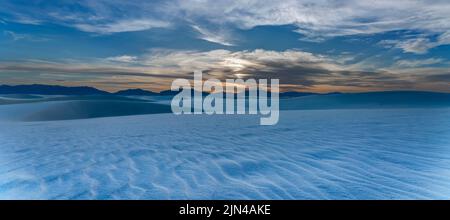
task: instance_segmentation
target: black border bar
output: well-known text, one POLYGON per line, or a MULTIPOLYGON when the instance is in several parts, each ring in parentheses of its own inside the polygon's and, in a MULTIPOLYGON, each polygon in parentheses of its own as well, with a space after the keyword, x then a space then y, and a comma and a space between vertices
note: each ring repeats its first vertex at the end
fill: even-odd
POLYGON ((30 214, 42 217, 78 217, 78 218, 111 216, 124 218, 128 218, 132 217, 146 219, 154 219, 155 216, 164 217, 169 217, 203 219, 211 219, 250 218, 277 218, 283 216, 297 217, 297 219, 310 219, 305 216, 326 217, 358 217, 365 218, 369 217, 384 218, 394 215, 401 217, 409 216, 414 217, 428 217, 432 214, 442 213, 445 217, 450 212, 450 201, 401 201, 397 200, 391 201, 375 201, 365 200, 361 201, 351 200, 342 201, 332 200, 328 201, 310 200, 289 200, 285 201, 277 200, 246 200, 242 201, 230 200, 116 200, 109 201, 103 200, 82 201, 78 200, 72 201, 53 200, 49 201, 39 200, 32 201, 24 200, 22 201, 0 201, 0 213, 6 213, 13 214, 18 217, 23 214, 30 214), (210 210, 214 210, 208 218, 206 213, 186 214, 180 214, 182 207, 186 210, 189 209, 203 210, 196 207, 214 207, 210 210), (230 217, 230 211, 224 214, 226 206, 235 207, 235 211, 230 217), (244 210, 245 206, 247 211, 240 214, 236 210, 244 210), (256 208, 260 208, 258 213, 254 212, 256 208))

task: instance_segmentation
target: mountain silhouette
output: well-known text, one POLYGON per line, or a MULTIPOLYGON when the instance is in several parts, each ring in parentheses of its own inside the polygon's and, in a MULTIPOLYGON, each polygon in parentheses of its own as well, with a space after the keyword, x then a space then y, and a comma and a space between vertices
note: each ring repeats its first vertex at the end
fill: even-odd
POLYGON ((123 90, 113 93, 114 95, 127 96, 151 96, 160 95, 162 94, 150 91, 141 89, 126 89, 128 90, 123 90))
POLYGON ((76 87, 70 87, 54 85, 49 85, 33 84, 31 85, 17 85, 13 86, 7 85, 0 85, 0 94, 25 94, 48 95, 107 95, 111 93, 91 87, 84 86, 76 87))
POLYGON ((450 107, 450 93, 427 92, 419 91, 384 91, 380 92, 348 93, 329 94, 321 95, 315 95, 292 98, 288 99, 284 102, 280 102, 280 108, 285 110, 304 109, 337 109, 360 108, 396 108, 413 107, 417 108, 424 107, 450 107))
MULTIPOLYGON (((285 100, 280 103, 280 109, 322 109, 345 108, 364 108, 405 107, 438 106, 450 107, 450 93, 429 92, 419 91, 390 91, 372 92, 350 93, 330 93, 324 94, 305 92, 288 91, 279 94, 281 100, 285 100)), ((0 94, 11 96, 38 95, 56 95, 79 96, 91 96, 89 97, 101 96, 114 98, 116 96, 124 96, 123 99, 127 96, 173 96, 179 93, 179 91, 164 90, 159 93, 141 89, 129 89, 111 93, 87 86, 71 87, 52 85, 31 84, 33 85, 0 85, 0 94)), ((202 92, 203 98, 210 93, 202 92)), ((191 89, 191 94, 194 94, 193 89, 191 89)), ((245 91, 247 97, 249 91, 245 91)), ((271 96, 270 91, 267 96, 271 96)))

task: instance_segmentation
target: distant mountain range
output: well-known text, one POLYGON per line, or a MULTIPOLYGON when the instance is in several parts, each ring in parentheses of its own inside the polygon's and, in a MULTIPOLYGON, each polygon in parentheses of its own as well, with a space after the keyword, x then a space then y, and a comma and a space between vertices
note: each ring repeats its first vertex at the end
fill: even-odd
POLYGON ((111 94, 123 96, 151 96, 160 95, 162 94, 146 90, 140 89, 128 89, 126 90, 122 90, 111 94))
POLYGON ((46 95, 107 95, 111 93, 91 87, 84 86, 80 87, 67 87, 63 86, 51 85, 31 84, 33 85, 16 85, 12 86, 8 85, 0 85, 0 94, 23 94, 46 95))
MULTIPOLYGON (((331 93, 323 94, 303 92, 288 92, 280 93, 280 109, 285 110, 331 109, 358 109, 365 108, 369 109, 386 108, 409 108, 450 107, 450 93, 446 93, 415 91, 383 91, 381 92, 343 93, 331 93)), ((90 87, 68 87, 62 86, 40 85, 34 85, 20 85, 16 86, 0 85, 0 94, 4 94, 0 99, 0 105, 7 104, 47 101, 75 100, 79 102, 100 103, 99 105, 106 105, 106 103, 128 103, 138 101, 142 102, 142 99, 135 99, 135 96, 160 97, 164 100, 168 100, 179 92, 167 90, 159 93, 140 89, 129 89, 111 93, 90 87), (65 95, 61 97, 57 96, 43 97, 38 95, 65 95)), ((121 114, 129 112, 145 113, 154 111, 147 107, 143 110, 129 110, 127 106, 121 114)), ((89 108, 98 104, 89 104, 89 108)), ((203 93, 203 97, 209 94, 203 93)))
MULTIPOLYGON (((107 95, 130 96, 173 96, 179 93, 178 91, 165 90, 160 92, 156 92, 140 89, 131 89, 123 90, 113 93, 108 92, 104 91, 91 87, 84 86, 80 87, 70 87, 54 85, 49 85, 33 84, 31 85, 0 85, 0 94, 20 94, 47 95, 107 95)), ((291 92, 280 93, 280 97, 298 97, 310 95, 317 95, 317 93, 301 92, 297 92, 289 91, 291 92)), ((207 95, 208 93, 203 92, 203 95, 207 95)))
POLYGON ((439 107, 450 107, 450 93, 425 92, 421 91, 383 91, 381 92, 346 93, 342 93, 323 95, 312 95, 292 98, 285 102, 280 102, 280 109, 288 110, 311 109, 341 109, 364 108, 404 108, 439 107))
MULTIPOLYGON (((450 93, 427 92, 415 91, 394 91, 374 92, 352 93, 330 93, 324 94, 305 92, 299 92, 289 91, 280 93, 280 98, 292 100, 287 105, 281 104, 282 109, 300 109, 337 108, 341 107, 350 108, 354 106, 363 107, 403 106, 442 105, 450 106, 450 93)), ((41 95, 65 95, 82 96, 86 95, 121 96, 173 96, 179 93, 177 91, 166 90, 159 93, 141 89, 128 89, 112 93, 104 91, 91 87, 84 86, 78 87, 71 87, 52 85, 31 84, 33 85, 0 85, 0 94, 41 95)), ((204 96, 209 93, 203 93, 204 96)))
MULTIPOLYGON (((94 88, 94 87, 81 86, 77 87, 70 87, 55 85, 30 84, 32 85, 0 85, 0 94, 22 94, 31 95, 29 94, 38 95, 77 95, 75 96, 84 95, 107 95, 130 96, 171 96, 175 95, 179 93, 178 91, 165 90, 160 92, 156 92, 140 89, 131 89, 123 90, 116 92, 112 93, 94 88)), ((208 94, 207 92, 203 95, 208 94)))

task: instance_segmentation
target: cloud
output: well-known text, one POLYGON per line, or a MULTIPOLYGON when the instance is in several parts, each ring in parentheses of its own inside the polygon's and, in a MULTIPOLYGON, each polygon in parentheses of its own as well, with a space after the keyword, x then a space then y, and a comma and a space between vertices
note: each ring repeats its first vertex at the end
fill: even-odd
POLYGON ((428 34, 423 38, 413 39, 401 42, 396 46, 407 52, 423 54, 429 49, 437 46, 450 44, 448 31, 450 27, 450 2, 437 0, 426 1, 418 0, 404 0, 394 1, 388 0, 368 1, 348 0, 342 1, 310 0, 294 0, 278 1, 264 0, 252 1, 206 0, 202 1, 192 0, 179 0, 175 4, 171 4, 172 8, 170 12, 182 18, 194 21, 206 21, 218 26, 232 25, 242 29, 250 29, 257 26, 268 25, 292 25, 297 27, 296 31, 304 36, 302 40, 317 42, 325 40, 331 37, 380 33, 401 30, 415 30, 428 34), (431 42, 430 38, 435 35, 439 36, 437 42, 431 42))
POLYGON ((172 69, 184 72, 191 72, 197 70, 207 71, 208 75, 220 78, 235 78, 238 76, 247 75, 253 77, 258 77, 252 73, 258 71, 272 71, 278 68, 279 64, 294 65, 299 65, 312 66, 319 65, 331 69, 336 68, 335 64, 325 62, 327 58, 306 52, 296 50, 276 51, 265 50, 259 49, 251 51, 231 51, 220 49, 222 50, 200 51, 171 51, 159 50, 153 51, 140 61, 146 66, 156 68, 172 69))
POLYGON ((103 63, 94 63, 86 64, 82 62, 35 62, 37 61, 24 62, 26 61, 18 63, 14 62, 6 62, 0 63, 0 72, 28 72, 37 74, 37 80, 39 80, 39 75, 42 74, 59 74, 57 75, 70 78, 74 76, 79 77, 85 77, 89 80, 89 77, 105 76, 110 77, 125 76, 148 77, 169 78, 184 77, 180 75, 161 72, 156 69, 148 70, 142 67, 135 67, 116 65, 110 65, 103 63))
POLYGON ((200 35, 199 38, 204 40, 207 41, 219 44, 226 46, 234 46, 234 45, 229 38, 230 38, 227 33, 225 33, 222 31, 214 32, 214 33, 206 29, 200 27, 196 25, 192 25, 192 28, 197 31, 200 35))
POLYGON ((443 1, 402 0, 396 1, 381 0, 374 2, 351 0, 343 1, 289 0, 278 2, 267 0, 250 1, 208 0, 203 1, 191 0, 181 0, 173 4, 173 11, 179 11, 191 19, 200 18, 219 24, 226 22, 234 24, 243 28, 250 28, 262 25, 279 25, 294 24, 306 32, 311 31, 320 32, 325 35, 346 35, 381 32, 391 30, 410 28, 417 29, 427 29, 437 31, 445 30, 450 25, 447 21, 450 3, 443 1))
POLYGON ((436 64, 443 60, 436 58, 432 58, 424 60, 407 60, 399 61, 391 68, 367 67, 364 60, 352 65, 347 65, 341 61, 341 57, 329 56, 317 54, 296 50, 275 51, 259 49, 253 50, 232 51, 223 49, 207 51, 181 51, 160 49, 150 51, 150 53, 139 58, 139 64, 145 66, 145 70, 176 73, 180 77, 191 79, 193 71, 200 70, 204 71, 204 78, 217 78, 221 80, 232 78, 280 79, 281 86, 306 91, 324 92, 337 91, 394 90, 420 88, 418 89, 449 91, 448 87, 443 86, 441 82, 430 79, 425 80, 424 75, 432 76, 441 74, 447 68, 416 68, 418 67, 436 64))
POLYGON ((194 51, 183 51, 158 49, 149 51, 146 55, 135 57, 126 55, 100 59, 91 59, 90 63, 83 61, 47 62, 25 61, 18 63, 0 63, 0 78, 7 83, 12 78, 16 79, 26 73, 26 79, 33 78, 36 83, 43 79, 58 79, 73 83, 79 81, 81 85, 85 83, 104 82, 98 85, 104 87, 106 82, 111 82, 108 88, 116 86, 113 82, 117 82, 117 86, 124 87, 124 82, 132 82, 129 86, 159 87, 153 89, 168 89, 173 78, 181 78, 192 79, 192 71, 204 70, 204 78, 231 79, 246 79, 250 78, 261 79, 279 79, 282 88, 296 89, 317 92, 382 90, 415 89, 450 91, 448 84, 438 80, 440 75, 449 71, 445 68, 433 67, 425 68, 420 66, 432 65, 439 62, 439 59, 430 59, 421 61, 411 60, 400 61, 390 68, 366 68, 364 63, 352 65, 344 65, 331 56, 327 56, 296 50, 275 51, 259 49, 255 50, 232 51, 228 50, 194 51))
POLYGON ((157 5, 153 2, 131 1, 118 1, 114 0, 110 1, 96 0, 64 1, 48 4, 38 1, 30 1, 25 5, 12 1, 7 0, 1 3, 0 13, 5 15, 5 20, 18 23, 39 25, 40 24, 57 24, 76 28, 82 31, 100 34, 107 34, 123 32, 141 31, 153 28, 165 28, 171 25, 169 21, 161 18, 163 16, 154 12, 162 5, 157 5))
POLYGON ((116 62, 130 63, 133 63, 137 61, 137 57, 135 56, 123 55, 121 56, 109 57, 104 60, 116 62))
POLYGON ((435 58, 427 58, 429 59, 417 60, 400 60, 396 61, 395 65, 401 67, 418 67, 431 65, 436 64, 438 64, 444 61, 443 59, 435 58))
POLYGON ((424 34, 416 38, 396 39, 389 46, 401 49, 406 53, 425 54, 431 48, 450 44, 450 2, 439 0, 424 1, 420 0, 401 0, 395 1, 389 0, 367 1, 350 0, 340 1, 314 0, 287 0, 280 2, 269 0, 251 0, 242 2, 237 0, 203 0, 141 1, 136 0, 124 1, 83 0, 74 2, 68 1, 46 4, 38 2, 32 2, 24 6, 19 6, 13 1, 5 1, 0 9, 1 13, 6 15, 3 20, 35 25, 53 23, 73 27, 85 32, 100 34, 110 34, 124 32, 142 31, 154 28, 166 28, 179 25, 189 25, 198 32, 200 39, 226 46, 235 46, 235 38, 229 30, 236 29, 250 29, 258 26, 269 25, 294 25, 296 32, 302 35, 301 40, 319 42, 333 37, 342 36, 382 33, 387 31, 414 30, 424 34))
POLYGON ((18 33, 11 31, 3 31, 4 35, 8 36, 13 40, 15 41, 24 40, 36 42, 41 42, 46 41, 49 39, 42 37, 35 36, 28 34, 24 34, 18 33))
POLYGON ((436 40, 430 40, 430 37, 424 37, 424 36, 402 40, 381 40, 378 44, 388 48, 392 48, 393 47, 402 49, 405 53, 426 54, 429 49, 443 45, 447 45, 450 44, 450 31, 446 31, 438 36, 436 40))
POLYGON ((17 23, 25 24, 30 25, 39 25, 43 23, 43 21, 39 19, 31 17, 30 17, 27 15, 22 14, 18 13, 14 13, 14 17, 13 21, 17 23))
POLYGON ((427 81, 436 82, 436 81, 444 83, 447 83, 448 86, 450 86, 450 71, 449 73, 445 73, 432 75, 425 76, 424 79, 427 81))
MULTIPOLYGON (((80 0, 75 2, 68 1, 46 4, 38 2, 31 2, 25 6, 18 6, 12 1, 3 1, 0 12, 8 15, 8 19, 20 22, 37 24, 46 22, 61 24, 77 28, 84 31, 102 34, 143 30, 155 27, 166 27, 172 23, 185 25, 196 24, 201 38, 209 41, 226 45, 231 43, 228 37, 210 29, 219 30, 225 27, 233 27, 243 29, 250 29, 257 26, 268 25, 293 25, 297 27, 296 31, 304 35, 304 40, 323 40, 331 37, 361 34, 371 34, 397 30, 416 30, 431 34, 440 35, 440 44, 432 44, 428 46, 449 44, 447 31, 450 27, 450 2, 441 0, 399 0, 395 1, 389 0, 367 1, 351 0, 339 1, 317 0, 288 0, 282 1, 260 0, 200 0, 148 1, 131 0, 127 1, 80 0)), ((413 47, 410 51, 424 51, 423 47, 413 47)))
POLYGON ((15 41, 27 38, 28 35, 22 34, 18 34, 12 31, 6 31, 2 32, 5 33, 3 34, 9 36, 15 41))
POLYGON ((415 39, 411 39, 404 41, 398 42, 395 46, 399 48, 403 49, 404 52, 407 52, 419 54, 425 54, 429 49, 434 47, 434 44, 429 41, 429 39, 425 38, 417 38, 415 39))
POLYGON ((153 28, 162 28, 169 27, 170 23, 162 21, 155 20, 149 19, 138 19, 134 20, 125 20, 117 21, 113 23, 99 24, 76 24, 73 26, 79 29, 86 32, 90 32, 102 34, 106 34, 122 32, 127 32, 140 31, 147 30, 153 28))

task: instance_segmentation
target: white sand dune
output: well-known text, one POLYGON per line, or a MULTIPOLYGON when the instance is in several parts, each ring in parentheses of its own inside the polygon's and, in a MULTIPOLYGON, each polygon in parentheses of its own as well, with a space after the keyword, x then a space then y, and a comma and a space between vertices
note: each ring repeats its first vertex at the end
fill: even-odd
POLYGON ((44 101, 5 105, 1 105, 0 120, 9 121, 45 121, 83 119, 103 117, 122 116, 165 113, 171 112, 170 106, 146 101, 119 99, 101 99, 95 100, 91 99, 77 100, 70 100, 56 101, 44 101))
MULTIPOLYGON (((387 110, 333 110, 281 111, 279 124, 275 126, 259 126, 259 117, 222 115, 208 116, 203 115, 179 116, 164 114, 101 118, 80 120, 27 122, 0 121, 0 199, 7 199, 420 199, 450 199, 450 109, 391 109, 387 110)), ((0 106, 0 115, 11 112, 11 106, 0 106)))

